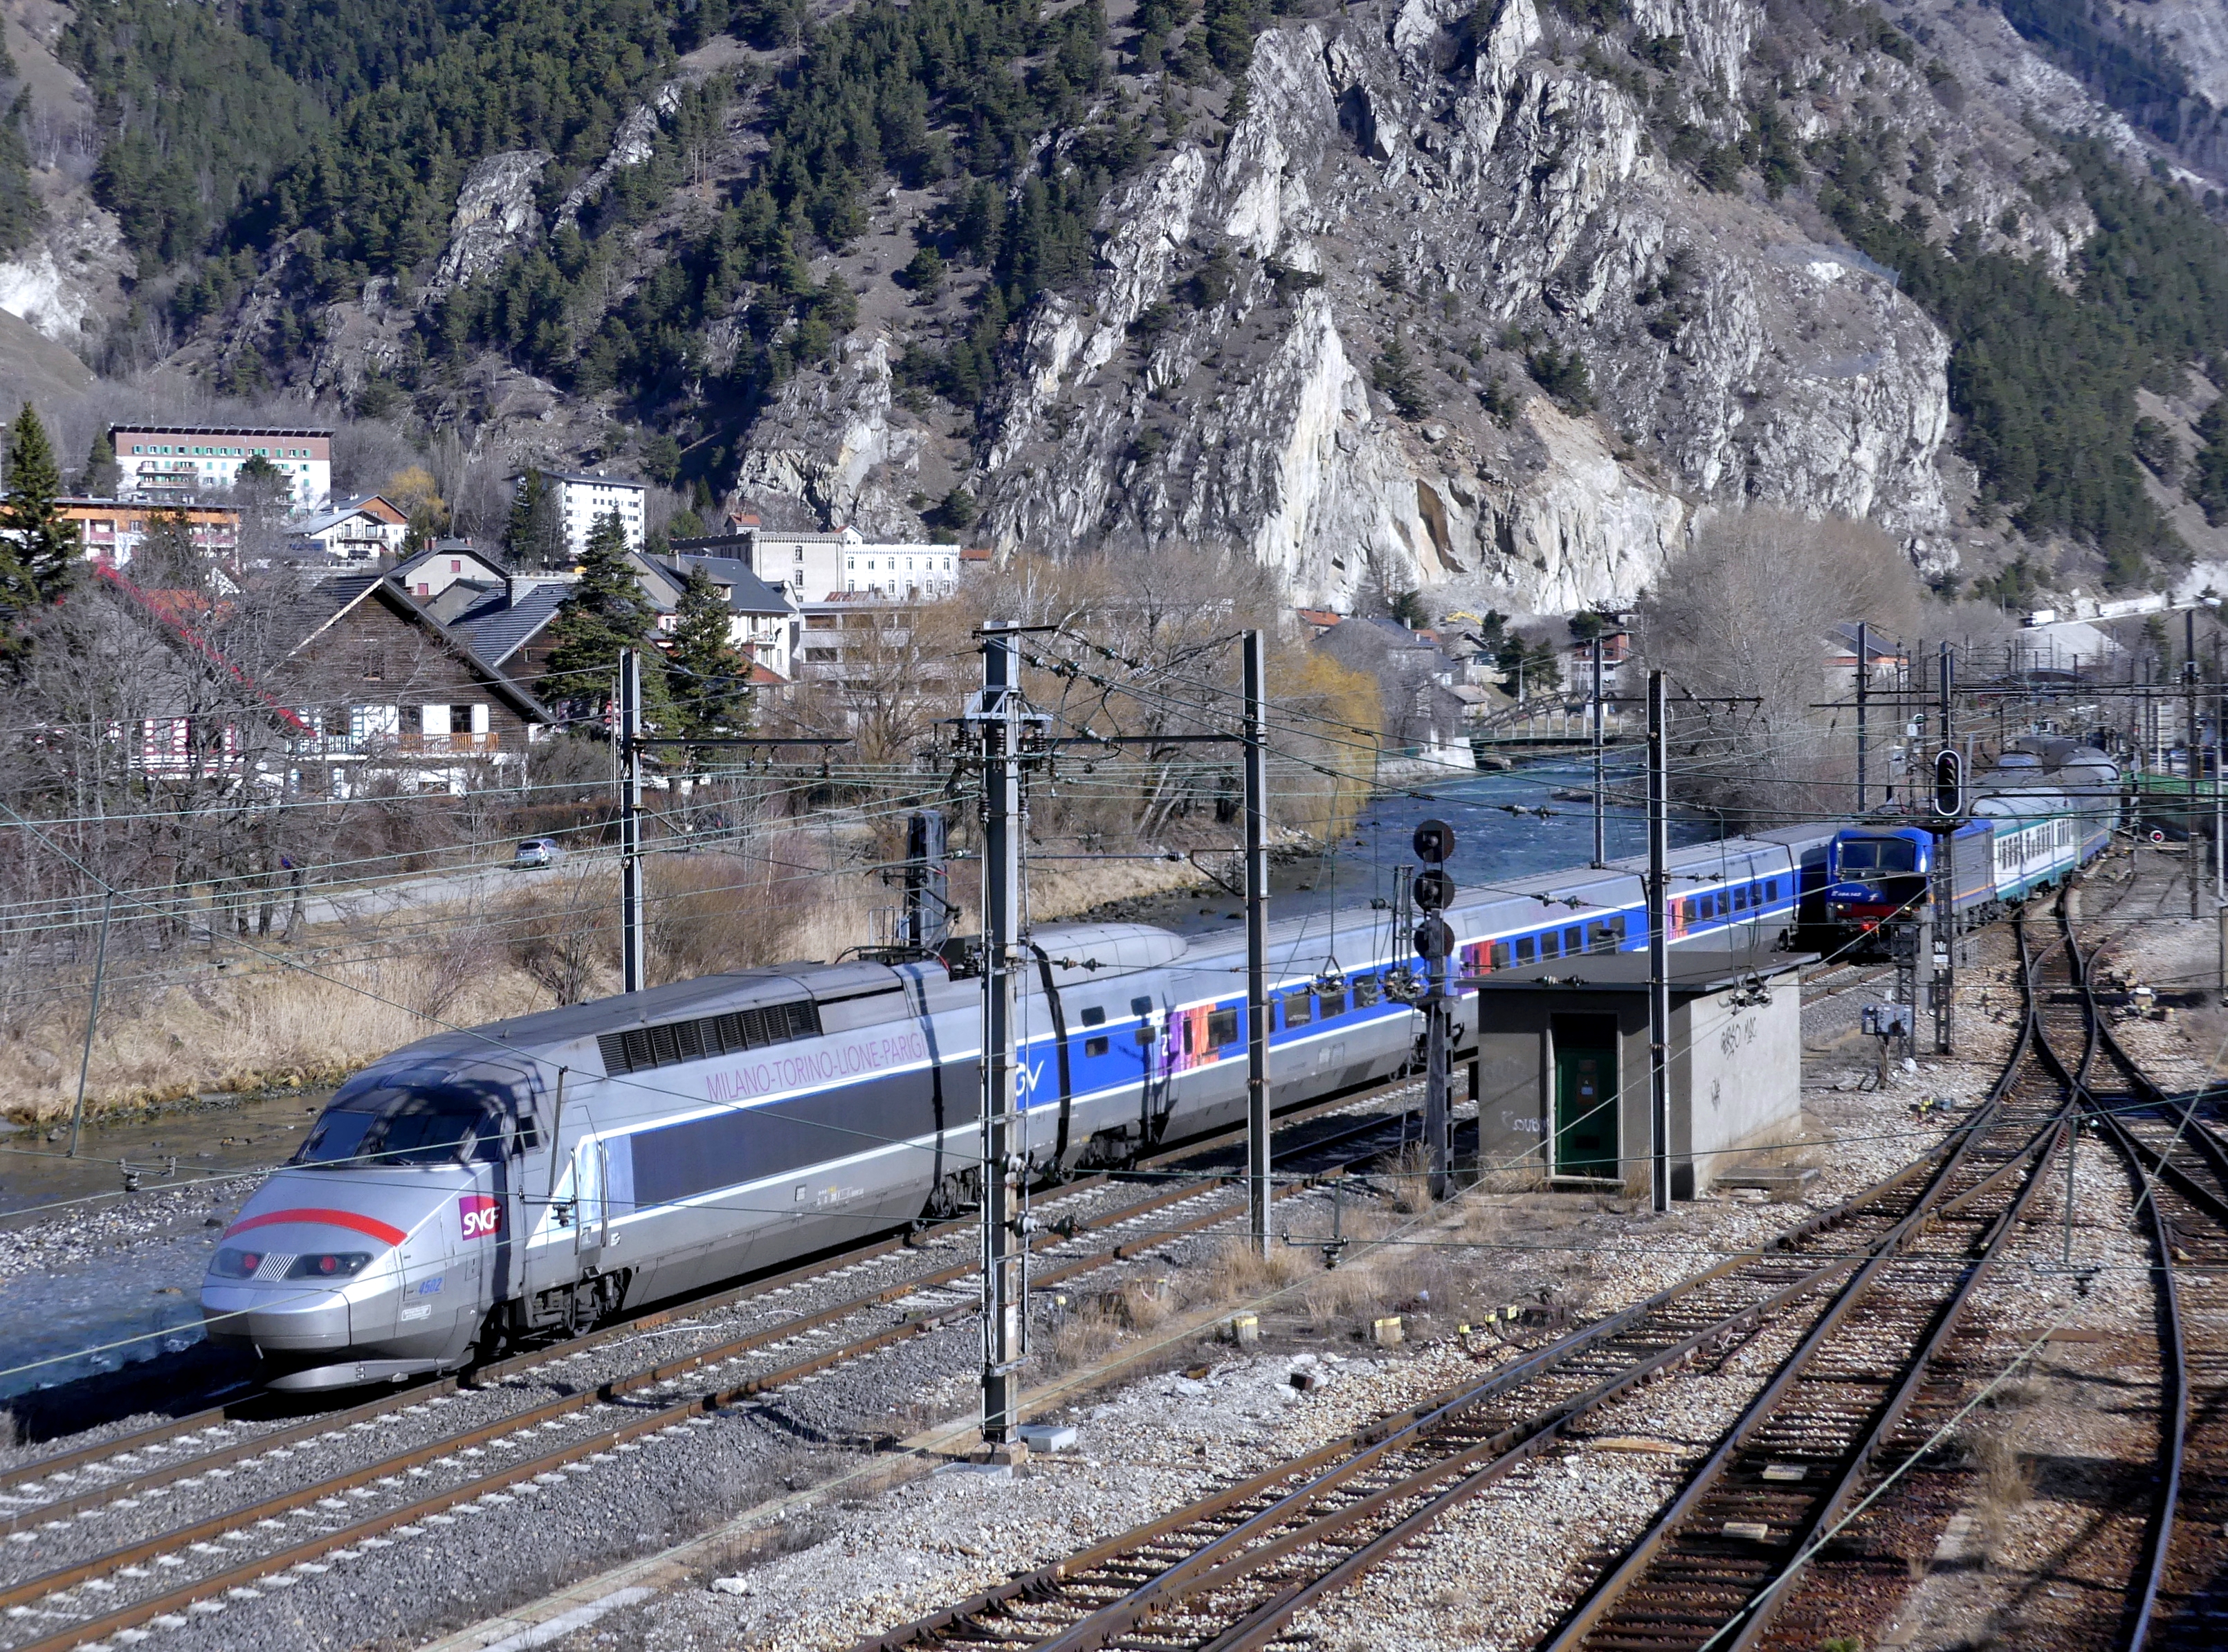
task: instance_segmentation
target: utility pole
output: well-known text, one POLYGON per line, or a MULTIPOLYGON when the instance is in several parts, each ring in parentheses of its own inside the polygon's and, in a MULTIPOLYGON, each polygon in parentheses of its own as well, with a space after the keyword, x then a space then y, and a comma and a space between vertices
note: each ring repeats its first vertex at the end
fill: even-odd
POLYGON ((1598 634, 1592 639, 1591 653, 1591 727, 1592 751, 1593 852, 1592 865, 1597 868, 1606 865, 1605 823, 1604 693, 1604 645, 1598 634))
POLYGON ((1251 1236, 1257 1254, 1265 1258, 1269 1250, 1271 1197, 1271 1147, 1268 993, 1265 703, 1265 664, 1263 631, 1254 628, 1245 634, 1243 653, 1245 740, 1245 882, 1247 940, 1248 1193, 1251 1236))
MULTIPOLYGON (((1956 919, 1955 905, 1954 834, 1956 823, 1953 817, 1949 829, 1937 834, 1933 897, 1929 903, 1934 912, 1935 972, 1934 992, 1935 1051, 1943 1057, 1952 1053, 1954 1010, 1956 919)), ((1938 646, 1938 709, 1942 729, 1941 750, 1958 757, 1953 706, 1956 656, 1952 645, 1945 642, 1938 646)), ((1960 783, 1955 813, 1962 813, 1962 760, 1956 762, 1960 783)))
POLYGON ((2196 851, 2197 804, 2199 765, 2198 663, 2194 644, 2194 610, 2185 610, 2185 659, 2183 671, 2186 701, 2186 732, 2185 746, 2187 808, 2185 821, 2186 861, 2188 876, 2188 915, 2193 921, 2199 917, 2199 874, 2196 851))
POLYGON ((1444 868, 1455 848, 1454 829, 1444 821, 1431 818, 1418 825, 1411 842, 1424 868, 1413 881, 1415 905, 1424 913, 1412 937, 1417 951, 1427 961, 1429 984, 1424 1004, 1426 1018, 1426 1081, 1425 1128, 1431 1198, 1440 1201, 1448 1195, 1451 1180, 1449 961, 1455 939, 1441 912, 1453 901, 1454 886, 1444 868))
POLYGON ((633 994, 645 988, 645 921, 640 816, 642 796, 641 752, 642 725, 641 664, 638 651, 630 647, 621 651, 619 670, 619 730, 621 764, 621 875, 624 991, 633 994))
POLYGON ((1671 1201, 1668 1154, 1669 1075, 1668 1055, 1669 1023, 1668 907, 1668 722, 1664 673, 1654 669, 1649 677, 1648 821, 1649 869, 1647 891, 1649 958, 1649 1015, 1650 1132, 1652 1210, 1658 1214, 1668 1214, 1671 1201))
POLYGON ((941 810, 924 808, 909 815, 907 825, 907 857, 905 868, 903 944, 918 951, 933 951, 948 936, 952 907, 948 897, 947 825, 941 810))
POLYGON ((91 1050, 94 1037, 104 983, 106 955, 114 893, 112 888, 105 888, 97 944, 96 964, 71 1126, 68 1157, 78 1156, 91 1050))
POLYGON ((993 1447, 1005 1445, 1018 1423, 1019 1372, 1026 1354, 1026 1247, 1020 1232, 1024 1164, 1016 1139, 1019 1066, 1015 1016, 1015 971, 1019 960, 1019 853, 1023 828, 1017 657, 1009 622, 992 622, 984 629, 983 688, 973 720, 979 737, 983 783, 982 874, 983 989, 981 1118, 982 1276, 983 1439, 993 1447))
POLYGON ((2228 681, 2224 681, 2222 670, 2222 639, 2217 630, 2213 643, 2213 670, 2212 815, 2218 991, 2224 1002, 2228 1002, 2228 838, 2223 805, 2224 752, 2228 750, 2228 681))
POLYGON ((1860 819, 1866 809, 1868 742, 1868 627, 1860 620, 1856 627, 1855 718, 1856 758, 1854 814, 1860 819))

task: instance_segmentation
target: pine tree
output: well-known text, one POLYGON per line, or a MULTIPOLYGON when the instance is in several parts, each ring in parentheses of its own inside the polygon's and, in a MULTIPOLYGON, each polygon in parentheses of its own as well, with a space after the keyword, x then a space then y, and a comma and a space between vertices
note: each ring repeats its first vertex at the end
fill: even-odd
POLYGON ((551 568, 565 561, 562 533, 558 520, 558 496, 538 468, 529 467, 522 474, 505 526, 503 541, 506 554, 514 567, 521 568, 551 568))
POLYGON ((546 699, 581 706, 601 716, 611 706, 621 650, 632 646, 642 653, 645 721, 669 726, 674 716, 663 679, 663 659, 655 643, 656 615, 629 559, 625 529, 615 510, 598 519, 587 540, 579 576, 551 624, 552 649, 543 684, 546 699))
POLYGON ((89 450, 81 483, 81 491, 87 496, 103 498, 114 498, 120 486, 121 471, 108 433, 104 430, 96 433, 89 450))
POLYGON ((4 498, 0 498, 0 580, 5 599, 18 608, 57 599, 67 586, 83 553, 79 525, 62 517, 56 501, 61 490, 60 472, 47 432, 31 404, 26 402, 9 431, 4 498))
POLYGON ((691 565, 679 598, 669 659, 671 676, 669 685, 682 733, 709 736, 737 733, 748 727, 748 695, 742 685, 749 672, 751 659, 730 642, 730 611, 720 588, 700 565, 691 565))
MULTIPOLYGON (((25 86, 0 118, 0 255, 12 252, 33 240, 46 224, 46 211, 31 178, 29 151, 22 131, 29 112, 29 90, 25 86)), ((11 66, 0 70, 0 76, 14 78, 11 66)))

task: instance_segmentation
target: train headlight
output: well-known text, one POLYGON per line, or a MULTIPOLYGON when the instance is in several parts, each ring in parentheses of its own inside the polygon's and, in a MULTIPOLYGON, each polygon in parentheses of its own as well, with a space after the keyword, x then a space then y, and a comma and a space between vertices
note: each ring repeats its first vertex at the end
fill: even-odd
POLYGON ((212 1266, 212 1271, 224 1277, 244 1278, 253 1277, 264 1263, 266 1253, 259 1251, 225 1247, 218 1252, 212 1266))
POLYGON ((371 1258, 368 1252, 314 1253, 302 1255, 294 1263, 286 1276, 290 1278, 343 1278, 354 1276, 367 1265, 371 1258))

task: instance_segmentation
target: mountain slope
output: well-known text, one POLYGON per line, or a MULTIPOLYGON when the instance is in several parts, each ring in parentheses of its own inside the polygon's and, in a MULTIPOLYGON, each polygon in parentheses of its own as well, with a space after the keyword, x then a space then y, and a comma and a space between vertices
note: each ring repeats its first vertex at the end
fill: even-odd
POLYGON ((1300 598, 1366 606, 1417 583, 1542 608, 1636 594, 1699 511, 1753 499, 1872 518, 1944 581, 2022 560, 2074 579, 2147 579, 2206 537, 2178 496, 2228 343, 2228 242, 2206 215, 2219 127, 2207 29, 2164 6, 2128 16, 2048 0, 1879 10, 1829 0, 1407 0, 1395 10, 1146 0, 1129 12, 994 0, 854 4, 813 19, 789 0, 666 7, 653 0, 255 0, 229 13, 125 0, 76 16, 59 36, 107 123, 93 185, 138 254, 139 326, 110 329, 111 364, 129 365, 159 332, 169 366, 226 389, 310 397, 454 434, 483 463, 598 458, 777 515, 1066 549, 1235 543, 1288 572, 1300 598))

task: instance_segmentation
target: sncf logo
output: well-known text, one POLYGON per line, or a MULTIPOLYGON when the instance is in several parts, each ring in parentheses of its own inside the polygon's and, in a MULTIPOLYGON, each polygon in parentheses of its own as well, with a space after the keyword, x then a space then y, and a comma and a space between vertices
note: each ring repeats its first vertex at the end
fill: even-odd
POLYGON ((493 1196, 476 1194, 462 1195, 458 1201, 463 1237, 467 1239, 493 1237, 500 1231, 501 1213, 499 1201, 493 1196))

